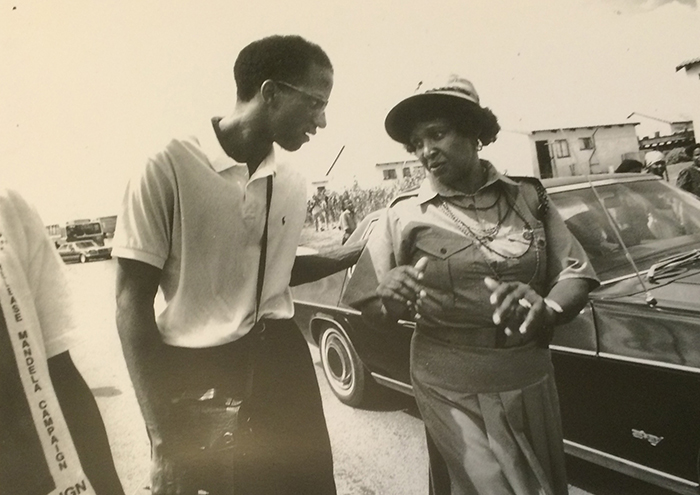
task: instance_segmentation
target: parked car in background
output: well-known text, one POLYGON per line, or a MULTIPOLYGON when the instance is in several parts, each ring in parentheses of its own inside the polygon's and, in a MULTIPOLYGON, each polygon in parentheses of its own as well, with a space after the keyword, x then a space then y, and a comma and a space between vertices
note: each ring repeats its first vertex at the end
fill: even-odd
MULTIPOLYGON (((589 303, 571 323, 558 327, 550 346, 559 393, 567 453, 683 494, 698 494, 700 441, 700 200, 651 174, 606 174, 593 176, 542 180, 552 201, 587 252, 602 284, 590 294, 589 303)), ((308 340, 319 346, 325 376, 338 399, 351 406, 361 406, 379 384, 410 394, 409 349, 414 322, 403 320, 391 328, 371 327, 359 312, 341 304, 342 291, 352 274, 352 269, 293 289, 297 322, 308 340)), ((348 243, 368 236, 380 214, 376 212, 365 217, 348 243)))
POLYGON ((84 262, 100 259, 110 259, 112 248, 98 245, 94 240, 83 240, 82 241, 66 242, 58 246, 58 252, 65 263, 75 262, 86 263, 84 262))

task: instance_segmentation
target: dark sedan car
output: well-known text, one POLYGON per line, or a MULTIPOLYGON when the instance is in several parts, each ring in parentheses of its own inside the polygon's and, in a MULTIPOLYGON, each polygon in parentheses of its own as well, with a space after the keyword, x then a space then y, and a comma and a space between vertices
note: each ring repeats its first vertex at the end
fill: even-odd
MULTIPOLYGON (((682 493, 699 494, 698 462, 700 451, 700 200, 654 176, 641 174, 618 174, 543 180, 552 201, 588 254, 603 284, 590 294, 589 303, 573 322, 557 328, 551 347, 559 392, 567 453, 682 493)), ((353 270, 349 270, 294 289, 296 319, 307 339, 319 346, 325 375, 337 398, 349 405, 360 406, 377 383, 411 394, 408 353, 414 322, 402 321, 393 329, 370 328, 357 311, 341 304, 341 294, 353 270)), ((367 236, 379 216, 377 212, 366 216, 349 242, 367 236)))
POLYGON ((80 240, 82 241, 66 242, 57 247, 58 252, 65 263, 76 262, 85 263, 89 261, 100 259, 111 259, 111 247, 100 246, 92 240, 80 240))

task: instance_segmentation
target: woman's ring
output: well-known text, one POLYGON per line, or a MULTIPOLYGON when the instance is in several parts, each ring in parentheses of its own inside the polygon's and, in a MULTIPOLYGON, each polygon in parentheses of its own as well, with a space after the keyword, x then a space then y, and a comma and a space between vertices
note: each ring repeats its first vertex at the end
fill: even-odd
POLYGON ((532 305, 528 300, 524 298, 520 298, 518 301, 518 304, 522 307, 526 309, 531 309, 532 307, 532 305))

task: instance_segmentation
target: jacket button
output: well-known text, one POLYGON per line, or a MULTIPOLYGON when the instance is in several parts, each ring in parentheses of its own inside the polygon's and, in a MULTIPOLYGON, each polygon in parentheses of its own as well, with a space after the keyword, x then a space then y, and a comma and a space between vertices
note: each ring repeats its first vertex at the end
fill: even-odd
POLYGON ((445 254, 447 253, 447 249, 443 247, 441 249, 440 247, 440 252, 441 254, 445 254))

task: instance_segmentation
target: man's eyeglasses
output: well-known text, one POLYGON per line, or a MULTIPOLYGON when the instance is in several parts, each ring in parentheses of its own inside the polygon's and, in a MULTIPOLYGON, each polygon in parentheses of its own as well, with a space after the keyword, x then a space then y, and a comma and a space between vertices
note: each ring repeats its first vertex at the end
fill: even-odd
POLYGON ((309 98, 312 102, 309 106, 312 111, 317 112, 321 112, 325 109, 328 104, 328 100, 313 94, 303 89, 289 83, 282 81, 273 81, 278 84, 286 87, 302 94, 309 98))

